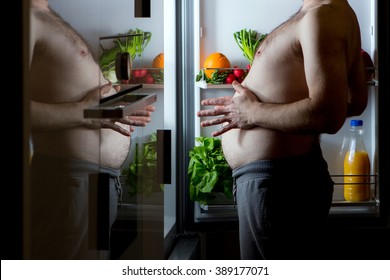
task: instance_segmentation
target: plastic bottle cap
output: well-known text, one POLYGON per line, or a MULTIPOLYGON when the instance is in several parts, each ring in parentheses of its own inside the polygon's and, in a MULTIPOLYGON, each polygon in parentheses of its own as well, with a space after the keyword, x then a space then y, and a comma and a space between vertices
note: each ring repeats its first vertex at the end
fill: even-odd
POLYGON ((351 126, 363 126, 363 120, 351 120, 350 123, 351 126))

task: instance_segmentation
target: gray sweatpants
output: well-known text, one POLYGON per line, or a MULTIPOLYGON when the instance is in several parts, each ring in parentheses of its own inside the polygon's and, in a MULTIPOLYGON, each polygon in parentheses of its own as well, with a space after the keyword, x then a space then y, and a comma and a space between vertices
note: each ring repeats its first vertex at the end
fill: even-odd
POLYGON ((88 238, 89 194, 89 174, 108 173, 110 177, 110 195, 109 200, 110 210, 110 226, 115 221, 117 214, 118 197, 121 190, 119 182, 119 170, 103 168, 93 163, 75 159, 66 159, 34 154, 31 164, 31 188, 30 192, 31 218, 31 259, 95 259, 108 258, 108 251, 99 251, 89 246, 88 238))
POLYGON ((312 152, 301 156, 270 160, 259 160, 233 170, 235 199, 237 203, 241 259, 317 259, 324 258, 323 251, 326 242, 324 238, 327 223, 327 219, 331 204, 334 185, 327 168, 327 164, 323 158, 320 148, 316 147, 312 152))

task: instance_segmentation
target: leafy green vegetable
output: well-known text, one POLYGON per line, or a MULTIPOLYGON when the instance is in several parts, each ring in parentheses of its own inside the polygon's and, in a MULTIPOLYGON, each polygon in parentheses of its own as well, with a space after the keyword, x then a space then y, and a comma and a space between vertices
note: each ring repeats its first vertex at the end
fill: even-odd
POLYGON ((135 154, 134 159, 128 167, 128 168, 122 170, 122 174, 126 176, 130 189, 129 193, 130 197, 131 197, 137 194, 143 194, 148 197, 154 192, 158 192, 163 190, 163 184, 157 184, 157 148, 156 143, 157 140, 156 133, 153 133, 150 137, 150 141, 142 144, 141 149, 138 143, 136 143, 135 154))
POLYGON ((243 54, 247 59, 251 65, 252 65, 256 50, 265 38, 267 34, 261 34, 256 31, 249 29, 250 30, 245 29, 241 29, 243 30, 238 31, 233 34, 236 42, 240 49, 242 50, 243 54))
POLYGON ((190 160, 188 168, 188 173, 190 180, 189 188, 190 196, 190 200, 197 201, 201 204, 206 204, 214 198, 213 192, 223 192, 227 198, 232 198, 232 190, 233 186, 232 171, 223 154, 221 142, 220 138, 204 137, 194 138, 199 145, 194 147, 189 153, 190 157, 190 160))
POLYGON ((99 63, 102 70, 104 76, 107 78, 115 71, 115 65, 116 55, 118 52, 123 53, 127 52, 131 55, 131 59, 134 60, 137 56, 141 57, 142 54, 151 39, 151 32, 145 32, 140 29, 136 28, 135 30, 131 29, 125 34, 118 34, 121 35, 133 35, 129 37, 118 38, 113 41, 115 45, 109 49, 104 49, 102 46, 103 52, 99 59, 99 63))
POLYGON ((154 79, 156 84, 163 84, 164 82, 164 70, 162 69, 158 70, 156 70, 150 71, 150 72, 154 79))
POLYGON ((112 47, 114 48, 108 49, 110 50, 105 49, 100 57, 99 62, 102 72, 105 78, 106 78, 112 82, 115 82, 116 80, 115 67, 116 55, 119 51, 119 47, 117 46, 112 47))
POLYGON ((204 69, 201 69, 199 73, 197 74, 196 79, 197 82, 201 80, 205 80, 207 82, 205 83, 216 84, 222 84, 225 82, 226 78, 229 73, 232 73, 232 70, 220 71, 217 69, 211 74, 211 78, 208 78, 208 76, 204 74, 204 69))
POLYGON ((134 36, 117 39, 114 41, 119 48, 122 53, 126 52, 130 53, 132 61, 136 56, 138 55, 140 58, 145 48, 148 44, 151 39, 151 33, 149 32, 145 32, 137 28, 134 30, 131 29, 126 33, 134 36))

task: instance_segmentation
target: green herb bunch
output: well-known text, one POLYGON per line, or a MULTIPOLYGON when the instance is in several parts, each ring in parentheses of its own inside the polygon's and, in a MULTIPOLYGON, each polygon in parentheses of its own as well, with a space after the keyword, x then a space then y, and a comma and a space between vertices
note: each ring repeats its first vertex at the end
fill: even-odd
POLYGON ((236 42, 239 47, 242 51, 245 58, 249 61, 249 62, 251 66, 254 59, 256 50, 257 50, 261 43, 265 38, 267 34, 261 34, 254 30, 249 29, 249 30, 245 29, 241 29, 243 30, 238 31, 233 34, 236 42))
POLYGON ((150 72, 155 81, 156 84, 163 84, 164 82, 164 70, 162 69, 158 69, 160 70, 156 70, 150 71, 150 72))
POLYGON ((190 159, 188 168, 190 199, 198 202, 203 205, 215 198, 212 192, 223 192, 227 198, 232 198, 233 181, 232 178, 232 171, 223 154, 221 141, 219 138, 207 137, 198 137, 194 139, 199 145, 194 147, 189 153, 190 159))
POLYGON ((111 49, 106 49, 101 46, 103 52, 99 59, 99 64, 104 76, 109 79, 110 75, 115 72, 116 53, 124 53, 126 52, 130 54, 132 61, 137 57, 135 56, 141 57, 146 47, 149 43, 152 35, 151 32, 142 31, 142 30, 137 28, 135 29, 130 29, 127 33, 118 35, 132 35, 130 36, 124 36, 121 38, 117 38, 113 41, 114 45, 111 49))
POLYGON ((152 133, 150 137, 150 141, 142 144, 141 149, 139 144, 136 142, 135 154, 134 159, 128 167, 122 170, 122 175, 125 175, 127 179, 127 183, 129 184, 129 192, 130 198, 137 194, 143 194, 147 197, 151 195, 154 192, 158 192, 163 190, 163 184, 157 184, 157 148, 156 143, 157 140, 156 133, 152 133))
POLYGON ((204 73, 204 69, 201 69, 199 73, 197 74, 196 79, 197 82, 201 80, 205 80, 207 82, 205 83, 216 84, 223 84, 226 79, 227 75, 232 72, 231 70, 221 71, 220 72, 217 68, 211 75, 211 78, 210 78, 204 73))

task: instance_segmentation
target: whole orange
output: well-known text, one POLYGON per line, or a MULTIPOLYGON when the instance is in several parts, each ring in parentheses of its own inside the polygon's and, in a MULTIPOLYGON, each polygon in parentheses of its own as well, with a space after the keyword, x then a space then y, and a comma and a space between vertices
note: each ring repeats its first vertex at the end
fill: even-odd
POLYGON ((157 55, 153 60, 152 64, 152 68, 164 68, 164 53, 161 53, 157 55))
POLYGON ((216 52, 209 55, 204 62, 205 73, 208 78, 210 78, 212 77, 212 73, 216 71, 218 69, 205 69, 208 68, 230 68, 231 65, 229 59, 222 53, 216 52))

